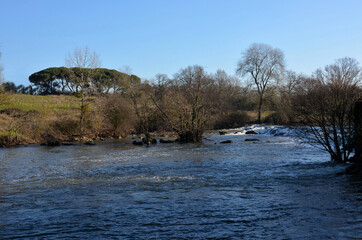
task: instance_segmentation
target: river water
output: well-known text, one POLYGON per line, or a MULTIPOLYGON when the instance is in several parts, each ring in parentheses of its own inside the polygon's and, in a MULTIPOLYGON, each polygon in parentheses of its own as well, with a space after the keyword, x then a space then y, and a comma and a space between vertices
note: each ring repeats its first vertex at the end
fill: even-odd
POLYGON ((54 147, 35 146, 0 149, 0 239, 24 238, 31 239, 180 239, 362 239, 362 181, 339 173, 344 172, 345 166, 331 163, 325 153, 300 141, 292 136, 277 134, 262 134, 251 136, 231 133, 227 135, 207 134, 202 144, 159 144, 149 147, 139 146, 118 142, 88 146, 82 145, 54 147), (220 144, 220 140, 233 140, 232 144, 220 144), (243 141, 248 138, 254 138, 260 141, 243 141))

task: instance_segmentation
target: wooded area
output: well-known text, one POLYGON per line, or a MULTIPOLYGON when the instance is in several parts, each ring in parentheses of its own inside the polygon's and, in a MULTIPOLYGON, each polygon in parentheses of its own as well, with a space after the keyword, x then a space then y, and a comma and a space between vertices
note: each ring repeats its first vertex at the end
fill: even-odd
MULTIPOLYGON (((361 96, 361 68, 356 60, 351 58, 338 59, 334 63, 317 70, 309 76, 285 69, 284 56, 282 51, 265 44, 253 44, 243 53, 236 72, 241 78, 228 75, 224 70, 219 70, 215 73, 209 73, 201 66, 195 65, 180 69, 172 78, 164 74, 157 74, 154 79, 141 81, 138 76, 124 73, 112 69, 100 68, 99 56, 95 53, 90 53, 88 48, 76 50, 66 58, 67 67, 54 67, 41 70, 29 76, 30 87, 18 86, 10 82, 4 82, 1 89, 8 94, 2 94, 2 114, 6 113, 6 96, 10 93, 20 93, 34 95, 68 95, 75 99, 77 111, 71 116, 61 116, 64 126, 52 127, 55 132, 60 132, 66 138, 90 136, 94 137, 105 136, 122 136, 132 132, 145 135, 148 139, 151 132, 173 132, 177 134, 180 142, 201 142, 204 130, 213 129, 236 128, 252 122, 289 125, 307 125, 313 137, 309 139, 310 143, 318 145, 328 152, 333 160, 339 162, 347 162, 353 153, 354 117, 353 118, 354 105, 361 96)), ((10 130, 2 128, 3 136, 10 130)))

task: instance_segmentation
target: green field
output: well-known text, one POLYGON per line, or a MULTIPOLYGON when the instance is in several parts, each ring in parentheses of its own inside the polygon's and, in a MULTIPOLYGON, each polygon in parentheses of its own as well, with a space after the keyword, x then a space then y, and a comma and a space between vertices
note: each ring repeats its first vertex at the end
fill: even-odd
POLYGON ((8 109, 13 108, 19 109, 25 111, 38 111, 41 115, 46 116, 56 115, 60 113, 64 113, 76 111, 80 105, 80 100, 74 97, 75 96, 55 95, 42 96, 36 95, 14 94, 3 94, 0 100, 0 110, 8 109))

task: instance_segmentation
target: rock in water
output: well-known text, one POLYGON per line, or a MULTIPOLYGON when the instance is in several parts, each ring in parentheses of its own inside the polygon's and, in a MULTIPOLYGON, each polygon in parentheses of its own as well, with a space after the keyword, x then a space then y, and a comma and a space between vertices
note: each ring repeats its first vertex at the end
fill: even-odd
POLYGON ((133 141, 132 144, 135 145, 143 145, 143 142, 141 141, 133 141))
POLYGON ((248 135, 254 134, 257 134, 255 131, 251 130, 247 131, 244 133, 248 135))
POLYGON ((254 141, 252 142, 257 141, 261 141, 258 139, 246 139, 243 141, 254 141))

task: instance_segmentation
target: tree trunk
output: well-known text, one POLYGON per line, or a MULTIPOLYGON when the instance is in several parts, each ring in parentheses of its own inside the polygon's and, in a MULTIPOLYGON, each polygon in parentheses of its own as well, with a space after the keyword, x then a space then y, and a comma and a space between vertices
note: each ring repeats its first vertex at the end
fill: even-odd
POLYGON ((85 114, 84 109, 85 111, 84 106, 84 98, 83 91, 82 89, 81 96, 81 108, 80 123, 80 137, 83 138, 84 130, 84 116, 85 114))
POLYGON ((362 164, 362 99, 355 104, 355 110, 354 114, 355 116, 355 128, 354 143, 355 155, 354 159, 362 164))
POLYGON ((258 109, 258 122, 260 125, 261 121, 261 114, 262 108, 263 96, 264 95, 260 94, 259 104, 258 109))

